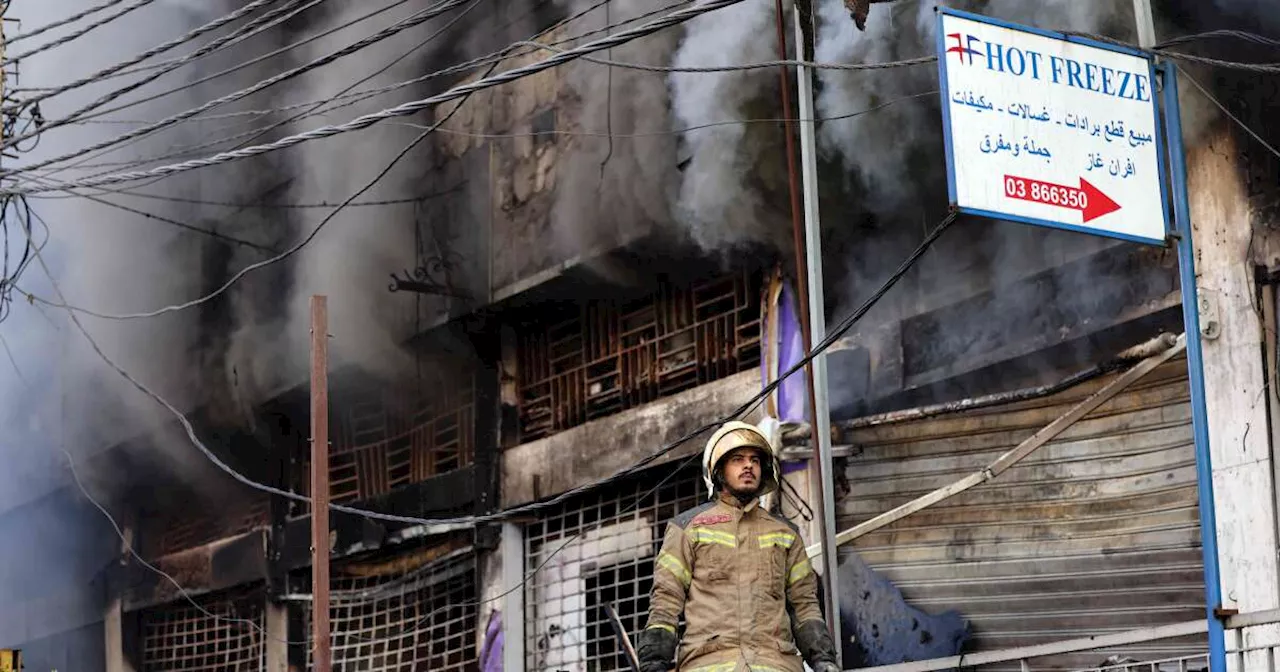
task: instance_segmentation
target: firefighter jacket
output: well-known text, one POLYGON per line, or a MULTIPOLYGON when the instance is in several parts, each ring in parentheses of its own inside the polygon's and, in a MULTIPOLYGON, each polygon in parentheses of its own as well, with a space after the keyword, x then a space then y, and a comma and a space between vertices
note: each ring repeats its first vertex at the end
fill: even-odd
POLYGON ((662 548, 657 558, 647 628, 659 628, 675 633, 682 612, 687 626, 677 653, 677 672, 803 672, 792 629, 810 621, 823 619, 816 596, 816 579, 797 528, 759 507, 755 499, 744 506, 730 495, 723 495, 676 517, 667 527, 662 548))

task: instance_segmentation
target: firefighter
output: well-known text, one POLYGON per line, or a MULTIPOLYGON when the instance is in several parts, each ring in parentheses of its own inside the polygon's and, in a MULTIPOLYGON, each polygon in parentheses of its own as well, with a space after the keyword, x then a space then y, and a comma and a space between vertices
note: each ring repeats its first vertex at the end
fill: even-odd
POLYGON ((704 450, 702 472, 711 501, 678 515, 667 527, 662 548, 657 558, 647 626, 639 635, 637 651, 641 672, 659 672, 669 669, 674 658, 678 672, 803 672, 801 657, 816 672, 839 672, 833 643, 822 617, 816 594, 817 583, 797 527, 759 507, 759 498, 779 488, 780 466, 769 441, 759 429, 745 422, 728 422, 712 435, 704 450), (683 613, 685 630, 677 655, 677 625, 683 613))

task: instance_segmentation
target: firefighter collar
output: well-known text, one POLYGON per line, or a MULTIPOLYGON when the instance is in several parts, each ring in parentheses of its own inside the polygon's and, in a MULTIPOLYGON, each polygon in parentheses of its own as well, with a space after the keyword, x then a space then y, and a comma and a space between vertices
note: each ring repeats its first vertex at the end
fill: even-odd
POLYGON ((744 505, 738 499, 738 498, 727 492, 721 492, 719 495, 719 501, 724 504, 743 511, 745 513, 752 511, 758 504, 760 498, 753 498, 744 505))

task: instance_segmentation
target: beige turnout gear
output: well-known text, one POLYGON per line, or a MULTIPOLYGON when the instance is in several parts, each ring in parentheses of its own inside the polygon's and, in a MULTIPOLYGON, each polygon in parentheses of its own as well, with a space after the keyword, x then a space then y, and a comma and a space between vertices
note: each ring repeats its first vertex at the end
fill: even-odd
MULTIPOLYGON (((721 493, 705 504, 680 514, 668 526, 656 563, 647 630, 660 629, 675 634, 683 613, 686 628, 677 652, 677 672, 802 672, 803 666, 793 631, 809 621, 823 621, 816 594, 816 581, 799 532, 792 524, 760 508, 756 498, 744 505, 731 495, 721 493)), ((765 436, 747 423, 728 423, 711 438, 704 452, 704 472, 709 488, 713 486, 712 472, 720 458, 735 448, 750 444, 766 451, 771 468, 762 469, 762 490, 778 488, 779 469, 775 455, 765 436)))

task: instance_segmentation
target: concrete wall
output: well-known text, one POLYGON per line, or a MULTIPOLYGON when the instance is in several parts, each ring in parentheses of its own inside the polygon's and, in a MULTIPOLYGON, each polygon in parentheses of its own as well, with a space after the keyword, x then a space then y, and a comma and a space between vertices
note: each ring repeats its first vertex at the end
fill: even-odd
MULTIPOLYGON (((565 269, 651 233, 651 221, 627 227, 619 216, 592 216, 604 209, 599 201, 608 199, 594 178, 587 185, 580 168, 598 148, 596 138, 567 135, 595 122, 584 117, 589 107, 583 103, 582 82, 596 65, 577 63, 547 70, 508 84, 478 92, 458 108, 453 104, 434 109, 434 120, 448 118, 436 143, 438 156, 433 182, 446 186, 460 185, 460 191, 428 204, 428 216, 434 229, 443 226, 464 264, 455 271, 470 294, 486 302, 502 300, 556 276, 565 269)), ((579 22, 547 32, 539 41, 552 44, 590 29, 579 22)), ((502 62, 500 71, 546 59, 552 52, 534 51, 502 62)), ((484 69, 463 81, 479 79, 488 69, 484 69)), ((465 312, 466 307, 458 305, 452 313, 465 312)))
MULTIPOLYGON (((641 407, 587 423, 540 440, 504 450, 502 462, 501 501, 503 507, 515 506, 559 493, 581 484, 601 479, 628 467, 702 425, 719 419, 760 391, 760 375, 754 369, 656 401, 641 407)), ((701 452, 708 435, 689 440, 653 464, 660 464, 701 452)), ((758 419, 757 411, 744 418, 750 422, 758 419)))

